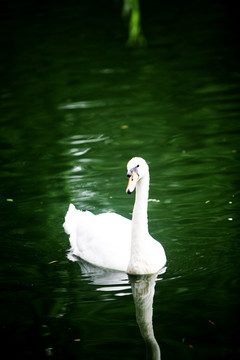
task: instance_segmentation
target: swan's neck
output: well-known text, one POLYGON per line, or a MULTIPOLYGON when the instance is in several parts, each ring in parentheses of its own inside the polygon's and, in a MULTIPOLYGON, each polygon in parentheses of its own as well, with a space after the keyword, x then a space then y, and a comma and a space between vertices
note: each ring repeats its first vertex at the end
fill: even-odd
POLYGON ((149 235, 148 230, 148 218, 147 213, 148 203, 149 181, 149 174, 148 174, 138 181, 136 188, 136 195, 132 219, 131 249, 130 259, 127 270, 128 274, 144 274, 149 273, 148 260, 146 257, 146 252, 148 248, 149 235))
POLYGON ((149 181, 150 181, 148 173, 137 183, 136 190, 136 195, 132 219, 132 245, 136 246, 135 241, 139 244, 143 241, 145 241, 148 234, 148 217, 147 213, 148 205, 149 181))

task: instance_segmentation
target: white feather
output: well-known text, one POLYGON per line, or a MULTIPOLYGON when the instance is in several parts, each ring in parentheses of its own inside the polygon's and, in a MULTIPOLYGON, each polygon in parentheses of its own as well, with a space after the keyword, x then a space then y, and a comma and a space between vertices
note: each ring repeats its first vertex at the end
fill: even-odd
POLYGON ((66 233, 70 235, 71 253, 90 263, 100 267, 136 274, 152 274, 158 272, 166 263, 166 256, 162 245, 151 237, 148 232, 147 213, 148 194, 149 184, 149 173, 147 164, 142 158, 134 158, 127 164, 128 172, 136 166, 138 170, 138 180, 136 184, 136 198, 133 213, 133 217, 132 221, 117 214, 113 213, 104 213, 99 215, 95 215, 88 211, 77 210, 71 203, 65 218, 64 228, 66 233))

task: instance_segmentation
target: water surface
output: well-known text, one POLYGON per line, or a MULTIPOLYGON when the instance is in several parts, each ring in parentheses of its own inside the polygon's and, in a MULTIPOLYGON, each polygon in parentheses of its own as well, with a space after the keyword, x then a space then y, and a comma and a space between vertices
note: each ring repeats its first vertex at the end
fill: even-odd
POLYGON ((155 289, 153 300, 153 323, 154 335, 163 359, 237 359, 239 355, 238 322, 239 294, 239 72, 234 16, 230 9, 219 2, 183 5, 143 4, 143 24, 149 47, 142 49, 127 49, 124 45, 126 34, 120 16, 120 7, 109 2, 103 9, 99 4, 79 4, 73 1, 67 4, 42 3, 36 12, 31 5, 7 9, 2 18, 3 38, 1 106, 1 223, 1 337, 5 351, 29 359, 47 358, 66 359, 145 359, 145 346, 139 321, 135 295, 141 294, 136 282, 130 281, 125 274, 101 273, 98 268, 85 271, 67 257, 69 241, 61 226, 69 203, 96 213, 114 211, 130 219, 134 198, 125 194, 127 161, 133 156, 143 156, 149 164, 151 179, 149 209, 149 232, 164 245, 168 260, 166 272, 159 276, 159 281, 142 282, 150 292, 155 289))

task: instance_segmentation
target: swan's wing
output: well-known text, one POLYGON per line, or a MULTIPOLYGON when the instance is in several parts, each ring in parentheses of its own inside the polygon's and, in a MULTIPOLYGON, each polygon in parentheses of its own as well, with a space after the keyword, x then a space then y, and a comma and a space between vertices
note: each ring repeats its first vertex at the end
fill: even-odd
POLYGON ((91 212, 78 210, 71 204, 65 218, 64 229, 70 236, 71 251, 76 255, 89 262, 95 265, 115 270, 126 271, 130 257, 131 241, 131 221, 115 213, 108 213, 97 215, 92 214, 91 212))

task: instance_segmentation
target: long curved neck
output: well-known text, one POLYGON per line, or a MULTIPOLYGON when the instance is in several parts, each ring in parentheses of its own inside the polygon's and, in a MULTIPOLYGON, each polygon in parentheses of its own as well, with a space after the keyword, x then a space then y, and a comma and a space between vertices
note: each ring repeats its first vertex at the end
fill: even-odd
POLYGON ((127 270, 128 274, 144 274, 148 270, 145 257, 146 253, 146 247, 149 236, 148 235, 148 221, 147 210, 148 206, 149 178, 149 173, 137 182, 136 191, 136 195, 132 219, 131 249, 130 259, 127 270))
POLYGON ((136 195, 132 219, 132 241, 137 240, 138 244, 141 240, 141 239, 145 239, 147 234, 148 234, 148 217, 147 213, 148 207, 148 202, 149 184, 150 180, 149 173, 148 174, 144 176, 141 180, 138 181, 136 188, 136 195))

